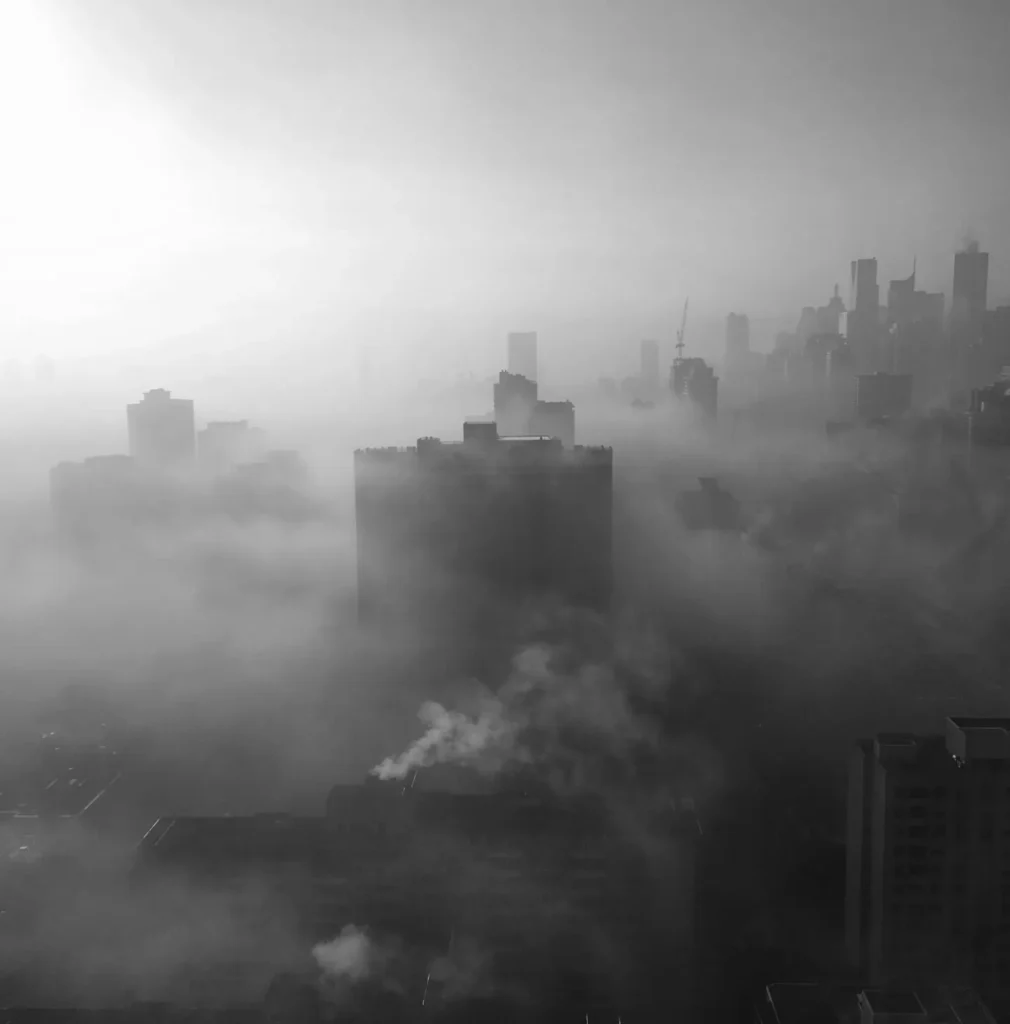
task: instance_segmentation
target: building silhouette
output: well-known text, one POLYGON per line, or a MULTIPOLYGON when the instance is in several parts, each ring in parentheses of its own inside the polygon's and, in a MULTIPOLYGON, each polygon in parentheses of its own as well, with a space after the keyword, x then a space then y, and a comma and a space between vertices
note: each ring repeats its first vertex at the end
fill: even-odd
POLYGON ((250 426, 248 420, 210 422, 197 436, 197 452, 200 466, 211 473, 221 473, 243 463, 253 462, 261 458, 265 450, 265 438, 262 431, 250 426))
POLYGON ((880 298, 877 277, 877 259, 858 259, 851 263, 851 294, 849 310, 846 316, 846 337, 859 371, 865 373, 884 368, 879 365, 880 317, 880 298))
POLYGON ((670 378, 670 388, 675 398, 700 415, 703 420, 713 421, 717 415, 718 393, 718 379, 712 367, 699 357, 679 357, 672 363, 670 378))
POLYGON ((513 332, 508 334, 507 345, 507 359, 508 371, 512 374, 522 376, 535 383, 538 379, 538 359, 537 336, 536 332, 513 332))
POLYGON ((575 409, 573 403, 566 401, 549 402, 538 399, 538 384, 524 376, 501 370, 498 381, 494 385, 494 419, 501 436, 546 436, 560 440, 565 447, 573 447, 575 442, 575 409))
POLYGON ((951 339, 957 347, 974 344, 980 340, 986 315, 989 262, 989 254, 980 251, 977 243, 973 243, 955 255, 951 313, 951 339))
POLYGON ((612 451, 608 448, 566 447, 550 437, 499 437, 495 423, 467 422, 462 443, 446 443, 425 437, 407 449, 368 449, 355 452, 359 611, 364 618, 405 615, 413 621, 460 622, 460 616, 534 597, 555 596, 575 605, 602 608, 609 606, 612 584, 612 451))
POLYGON ((882 734, 857 746, 850 760, 847 845, 846 942, 852 963, 873 985, 939 982, 973 986, 1000 1020, 1010 1009, 1010 718, 947 718, 944 735, 882 734))
POLYGON ((171 393, 163 389, 155 389, 145 393, 142 401, 127 406, 127 416, 130 453, 139 464, 157 469, 176 469, 192 464, 196 453, 196 439, 194 405, 191 400, 172 398, 171 393))

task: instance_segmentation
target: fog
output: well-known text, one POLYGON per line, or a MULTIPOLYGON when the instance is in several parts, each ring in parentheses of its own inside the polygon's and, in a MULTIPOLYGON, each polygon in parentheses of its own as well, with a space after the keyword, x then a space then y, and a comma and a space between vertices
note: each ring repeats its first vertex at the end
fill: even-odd
POLYGON ((406 844, 391 878, 407 890, 416 867, 448 879, 435 918, 463 922, 449 937, 390 935, 348 911, 326 935, 305 934, 306 868, 254 864, 233 849, 208 873, 170 860, 139 878, 139 845, 158 819, 292 814, 291 829, 320 827, 334 786, 492 790, 536 785, 552 800, 589 803, 627 847, 646 912, 627 931, 589 915, 558 879, 521 873, 510 895, 539 941, 574 921, 585 959, 615 973, 621 993, 688 989, 694 891, 711 901, 699 927, 721 952, 699 974, 713 1013, 776 973, 807 977, 838 962, 838 927, 813 883, 796 899, 817 844, 836 852, 844 841, 845 757, 855 739, 891 729, 936 732, 946 714, 1006 715, 1006 467, 898 426, 827 436, 822 399, 723 386, 717 423, 704 425, 668 397, 636 407, 601 386, 637 371, 639 338, 656 337, 665 378, 684 298, 691 297, 686 353, 714 360, 730 308, 751 310, 753 349, 767 352, 801 307, 825 301, 855 256, 879 255, 881 283, 916 256, 920 287, 949 292, 950 249, 981 235, 994 254, 990 296, 1010 294, 1001 247, 1010 230, 996 167, 1007 166, 1007 13, 998 5, 899 0, 882 17, 876 5, 594 3, 315 3, 14 0, 0 13, 0 101, 10 158, 0 162, 0 810, 0 1002, 110 1007, 138 1000, 259 1004, 278 977, 334 1006, 431 987, 446 1004, 496 993, 535 1003, 534 985, 494 978, 479 934, 504 876, 460 837, 406 844), (489 412, 508 330, 539 332, 541 397, 574 401, 577 443, 613 447, 613 603, 607 613, 546 596, 497 605, 474 585, 463 604, 495 613, 485 632, 453 619, 430 631, 418 616, 367 624, 358 617, 354 450, 461 438, 464 418, 489 412), (186 513, 163 525, 113 529, 91 546, 74 543, 53 512, 49 472, 60 463, 128 452, 125 406, 155 387, 195 401, 197 423, 247 419, 307 466, 292 510, 220 512, 210 483, 179 484, 186 513), (692 528, 682 500, 712 477, 740 504, 732 528, 692 528), (60 811, 61 791, 95 784, 90 814, 60 811), (668 824, 697 815, 697 859, 668 824), (34 816, 36 789, 52 786, 53 813, 34 816))

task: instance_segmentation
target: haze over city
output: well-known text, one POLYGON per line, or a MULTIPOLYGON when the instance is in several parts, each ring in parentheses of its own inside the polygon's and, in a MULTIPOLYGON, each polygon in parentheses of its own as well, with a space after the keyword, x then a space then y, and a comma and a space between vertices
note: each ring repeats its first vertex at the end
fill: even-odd
POLYGON ((983 0, 632 1, 10 0, 0 12, 0 559, 0 1019, 69 1021, 554 1022, 996 1022, 1010 1021, 1009 720, 1005 681, 1010 507, 1010 111, 1010 6, 983 0))

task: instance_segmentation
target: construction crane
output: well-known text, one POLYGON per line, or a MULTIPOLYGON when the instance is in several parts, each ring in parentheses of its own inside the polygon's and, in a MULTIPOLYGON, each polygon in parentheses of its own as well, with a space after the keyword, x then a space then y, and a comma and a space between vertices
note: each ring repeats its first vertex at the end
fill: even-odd
POLYGON ((683 311, 681 324, 679 329, 676 334, 676 346, 677 354, 676 359, 680 361, 683 357, 684 339, 688 309, 688 305, 689 299, 686 299, 683 311))

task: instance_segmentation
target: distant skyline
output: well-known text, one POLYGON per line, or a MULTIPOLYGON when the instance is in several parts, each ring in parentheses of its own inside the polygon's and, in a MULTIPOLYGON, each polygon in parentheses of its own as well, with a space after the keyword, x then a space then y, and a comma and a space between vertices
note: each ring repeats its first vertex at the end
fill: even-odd
POLYGON ((990 305, 1010 301, 1010 215, 1003 171, 1010 163, 1010 6, 994 0, 857 0, 844 4, 798 0, 493 2, 489 0, 285 0, 12 0, 0 13, 0 111, 10 125, 9 158, 0 169, 1 335, 26 346, 77 356, 195 333, 205 354, 256 342, 330 344, 328 357, 352 366, 363 335, 408 358, 457 369, 461 352, 481 368, 510 329, 537 329, 550 363, 564 373, 585 357, 649 335, 670 342, 684 296, 691 295, 694 343, 718 352, 717 326, 731 309, 752 314, 756 345, 763 345, 761 320, 793 320, 802 305, 824 303, 837 280, 846 296, 849 260, 876 255, 882 283, 907 274, 916 255, 920 286, 950 295, 954 253, 969 232, 991 253, 990 305))

